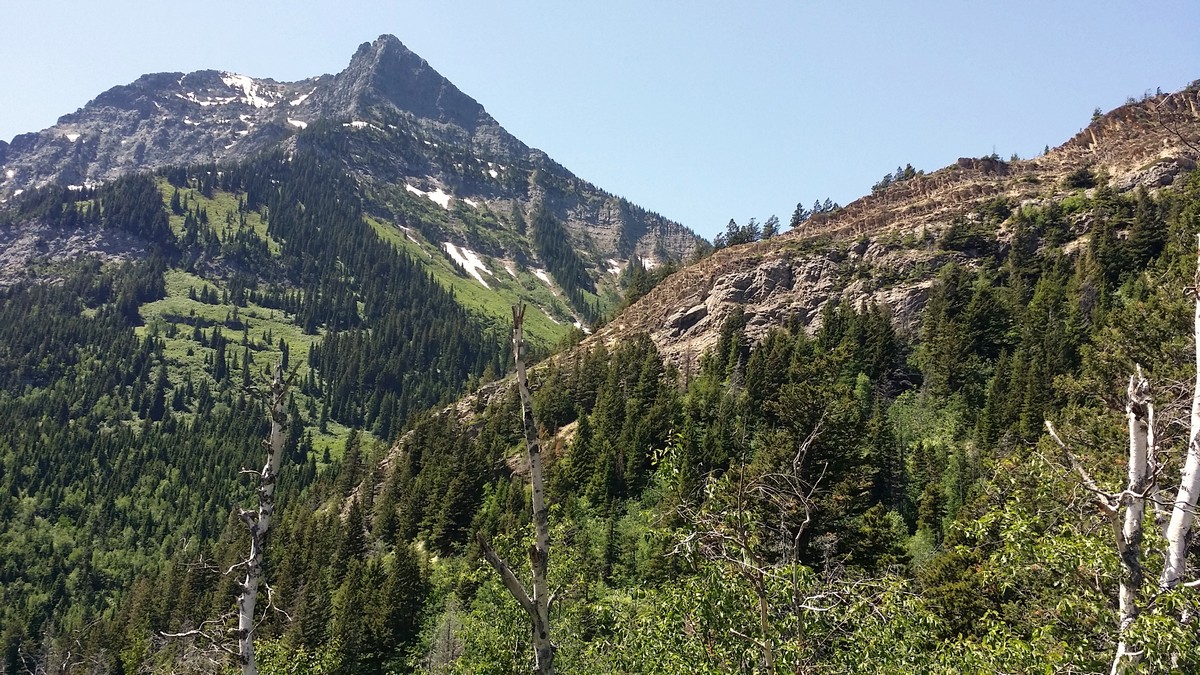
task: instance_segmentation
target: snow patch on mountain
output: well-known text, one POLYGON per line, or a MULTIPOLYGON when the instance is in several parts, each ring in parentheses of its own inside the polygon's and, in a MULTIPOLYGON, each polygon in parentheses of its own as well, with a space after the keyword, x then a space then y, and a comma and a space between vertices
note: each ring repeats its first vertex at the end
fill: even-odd
POLYGON ((226 105, 237 101, 238 97, 207 97, 203 99, 199 98, 195 93, 190 91, 185 94, 173 94, 178 98, 197 104, 203 107, 222 105, 226 105))
POLYGON ((382 132, 384 130, 376 125, 371 123, 359 120, 354 120, 347 123, 343 123, 343 127, 359 129, 363 129, 368 127, 382 132))
POLYGON ((273 107, 277 102, 271 101, 259 95, 259 87, 257 82, 249 76, 226 72, 221 75, 222 81, 232 89, 239 90, 243 93, 242 100, 249 105, 258 108, 266 108, 273 107))
POLYGON ((607 259, 606 261, 608 264, 608 272, 612 275, 616 276, 620 274, 622 270, 621 264, 618 260, 614 259, 607 259))
POLYGON ((307 123, 303 121, 289 118, 288 117, 287 122, 291 125, 300 129, 304 129, 307 127, 307 123))
POLYGON ((445 192, 439 187, 431 191, 424 191, 409 184, 405 184, 406 190, 417 195, 425 196, 441 206, 445 209, 449 209, 450 201, 453 196, 445 192))
POLYGON ((477 253, 464 247, 459 247, 454 244, 449 242, 444 242, 443 247, 456 263, 462 266, 470 275, 474 277, 486 288, 490 288, 489 284, 485 281, 480 271, 485 272, 489 275, 493 275, 477 253))
POLYGON ((301 104, 315 92, 316 88, 315 87, 306 94, 304 94, 288 102, 292 106, 297 106, 301 104))

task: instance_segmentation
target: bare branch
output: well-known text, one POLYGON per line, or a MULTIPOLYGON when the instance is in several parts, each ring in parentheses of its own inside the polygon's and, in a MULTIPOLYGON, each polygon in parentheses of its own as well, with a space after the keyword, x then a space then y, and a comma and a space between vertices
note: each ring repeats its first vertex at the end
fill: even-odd
POLYGON ((536 610, 524 586, 517 578, 507 563, 496 553, 483 531, 476 532, 476 538, 482 550, 482 554, 486 561, 499 573, 504 584, 517 602, 531 617, 536 616, 536 610))
POLYGON ((1115 495, 1101 489, 1094 479, 1067 445, 1060 437, 1049 419, 1044 422, 1049 435, 1064 452, 1071 467, 1081 479, 1083 487, 1095 495, 1097 504, 1106 515, 1115 516, 1118 502, 1115 495))

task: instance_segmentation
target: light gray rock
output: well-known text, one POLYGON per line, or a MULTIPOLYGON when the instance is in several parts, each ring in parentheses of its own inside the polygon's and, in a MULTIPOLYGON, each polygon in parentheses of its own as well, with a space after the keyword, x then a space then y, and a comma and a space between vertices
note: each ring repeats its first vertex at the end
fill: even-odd
POLYGON ((540 151, 529 147, 507 132, 478 102, 466 95, 393 36, 386 35, 360 46, 343 72, 287 83, 212 70, 144 75, 130 84, 113 87, 48 129, 18 136, 9 144, 0 142, 0 200, 10 200, 16 192, 49 184, 94 185, 127 173, 166 167, 241 160, 272 150, 288 152, 305 147, 344 163, 362 184, 403 188, 403 184, 443 189, 456 197, 494 206, 497 213, 509 214, 514 203, 526 211, 539 199, 562 221, 597 279, 607 275, 606 258, 626 260, 635 255, 654 263, 665 255, 679 261, 689 257, 700 240, 687 228, 612 195, 579 178, 540 151))

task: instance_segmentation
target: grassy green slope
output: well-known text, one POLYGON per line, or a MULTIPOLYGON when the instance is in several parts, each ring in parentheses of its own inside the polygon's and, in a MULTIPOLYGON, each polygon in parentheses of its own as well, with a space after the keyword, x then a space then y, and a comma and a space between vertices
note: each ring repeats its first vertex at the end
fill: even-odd
MULTIPOLYGON (((540 310, 528 314, 525 321, 527 339, 535 348, 548 349, 561 340, 571 329, 576 318, 559 292, 513 261, 506 261, 478 252, 492 273, 486 276, 488 289, 473 277, 460 271, 440 243, 432 241, 420 232, 380 218, 367 218, 380 237, 420 261, 440 284, 453 292, 460 303, 488 325, 502 325, 511 320, 511 305, 522 301, 540 310)), ((480 248, 493 250, 518 249, 524 246, 516 233, 507 230, 486 207, 473 207, 455 199, 451 209, 444 209, 423 196, 401 190, 387 194, 389 204, 402 206, 398 212, 431 225, 429 231, 443 233, 448 239, 461 231, 480 248)), ((186 198, 188 208, 203 208, 219 239, 225 241, 240 229, 239 195, 215 190, 210 198, 193 189, 181 190, 181 198, 186 198)), ((280 243, 268 236, 266 219, 259 212, 245 213, 245 225, 266 241, 272 253, 278 252, 280 243)), ((219 281, 194 276, 189 283, 198 291, 205 282, 219 292, 223 287, 219 281)), ((174 189, 164 178, 157 178, 165 203, 169 205, 174 189)), ((171 214, 171 229, 178 235, 182 235, 184 216, 171 214)), ((219 317, 208 317, 224 320, 222 311, 219 317)), ((186 286, 182 298, 186 300, 186 286)))
MULTIPOLYGON (((252 372, 261 373, 283 358, 278 341, 282 341, 288 346, 290 367, 296 368, 297 380, 302 380, 311 370, 307 362, 308 347, 321 340, 321 334, 307 335, 293 321, 293 317, 283 312, 249 303, 244 308, 230 304, 208 304, 189 298, 189 290, 199 293, 204 286, 220 291, 224 288, 220 282, 179 270, 168 270, 164 274, 167 297, 142 305, 139 310, 145 324, 134 331, 138 335, 154 334, 165 342, 164 352, 171 382, 181 382, 187 379, 197 384, 210 377, 208 362, 216 350, 193 339, 193 325, 203 326, 202 332, 210 336, 213 326, 220 326, 229 343, 227 350, 240 358, 247 349, 253 358, 252 372)), ((324 434, 315 426, 310 427, 314 450, 320 458, 326 449, 334 459, 341 453, 350 429, 330 419, 324 434)), ((315 419, 319 403, 294 388, 300 407, 315 419)))

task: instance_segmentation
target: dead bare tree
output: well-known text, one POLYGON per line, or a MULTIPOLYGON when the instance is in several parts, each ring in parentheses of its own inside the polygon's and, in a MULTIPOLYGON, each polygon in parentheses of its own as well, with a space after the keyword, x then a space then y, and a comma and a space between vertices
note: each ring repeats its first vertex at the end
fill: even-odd
MULTIPOLYGON (((771 583, 777 581, 790 584, 792 591, 792 611, 798 613, 812 608, 801 593, 799 555, 801 540, 812 521, 817 492, 824 479, 827 465, 823 465, 815 478, 805 479, 803 471, 809 450, 819 435, 823 424, 823 417, 807 437, 799 443, 790 464, 762 475, 748 478, 744 464, 729 472, 737 475, 723 478, 734 483, 727 489, 711 489, 709 493, 730 495, 729 501, 713 500, 695 507, 686 504, 678 508, 682 518, 691 525, 691 532, 673 549, 673 554, 695 556, 721 564, 749 584, 756 600, 758 619, 758 636, 753 636, 734 629, 732 634, 754 644, 759 650, 763 672, 774 672, 776 660, 770 591, 771 583), (783 549, 782 565, 770 549, 772 544, 783 549), (772 513, 772 518, 762 517, 764 511, 772 513)), ((801 643, 805 637, 798 632, 795 639, 801 643)))
POLYGON ((269 410, 271 425, 269 436, 264 442, 267 452, 266 462, 259 473, 259 504, 257 510, 239 509, 239 515, 248 528, 251 539, 250 557, 243 563, 246 567, 246 575, 241 584, 241 593, 238 600, 238 627, 236 635, 239 643, 239 658, 243 675, 257 675, 254 653, 254 615, 260 586, 263 582, 263 565, 265 553, 265 541, 275 507, 275 490, 283 455, 288 419, 285 404, 287 384, 284 380, 281 366, 277 363, 274 367, 269 410))
MULTIPOLYGON (((1141 596, 1144 574, 1142 563, 1142 542, 1146 500, 1150 497, 1157 507, 1162 493, 1158 484, 1161 467, 1157 459, 1158 445, 1155 428, 1154 407, 1149 384, 1139 365, 1128 383, 1126 408, 1129 440, 1127 486, 1119 492, 1104 491, 1059 435, 1050 421, 1045 422, 1049 435, 1063 451, 1071 468, 1078 476, 1083 486, 1094 495, 1096 505, 1111 525, 1122 569, 1118 595, 1119 639, 1111 670, 1112 674, 1121 673, 1140 662, 1145 653, 1127 642, 1127 632, 1141 611, 1141 596)), ((1159 593, 1170 591, 1181 585, 1187 572, 1187 555, 1191 544, 1195 505, 1200 492, 1200 236, 1198 236, 1197 271, 1192 287, 1187 290, 1195 299, 1194 328, 1196 377, 1193 387, 1187 451, 1179 486, 1174 495, 1170 519, 1165 528, 1164 566, 1159 581, 1159 593)))
POLYGON ((527 381, 522 338, 522 326, 525 309, 524 304, 513 306, 513 350, 517 373, 517 381, 522 408, 522 416, 532 494, 532 505, 535 543, 528 548, 532 575, 532 596, 503 559, 498 555, 483 532, 476 533, 484 558, 495 568, 509 592, 527 614, 531 623, 536 672, 545 675, 554 673, 553 661, 556 648, 550 637, 549 609, 552 599, 548 590, 547 574, 549 545, 548 511, 545 502, 540 441, 533 416, 532 403, 527 381))
MULTIPOLYGON (((258 669, 254 663, 254 607, 258 602, 258 586, 263 583, 263 559, 266 553, 266 535, 271 525, 271 515, 275 513, 275 487, 283 460, 283 445, 288 426, 288 413, 283 401, 287 399, 288 385, 283 380, 283 367, 276 363, 271 379, 270 412, 271 426, 270 436, 262 443, 266 450, 266 461, 258 475, 258 510, 238 509, 238 514, 250 532, 250 557, 240 564, 246 566, 246 578, 241 581, 241 594, 238 598, 238 660, 241 664, 242 675, 257 675, 258 669)), ((255 473, 243 469, 243 473, 255 473)))
POLYGON ((1118 601, 1119 605, 1118 631, 1120 636, 1110 673, 1121 673, 1140 660, 1142 653, 1127 643, 1126 635, 1140 611, 1141 590, 1144 580, 1142 561, 1142 543, 1146 499, 1157 479, 1157 445, 1154 432, 1154 409, 1148 382, 1138 365, 1136 375, 1130 377, 1127 393, 1126 412, 1129 436, 1129 453, 1127 485, 1123 492, 1113 493, 1104 491, 1058 434, 1050 421, 1045 422, 1049 435, 1064 452, 1071 467, 1087 490, 1093 494, 1096 506, 1109 522, 1112 529, 1122 571, 1119 583, 1118 601))
MULTIPOLYGON (((187 640, 190 652, 218 671, 231 655, 240 663, 243 675, 257 675, 254 653, 254 618, 260 586, 266 587, 268 607, 275 608, 271 587, 262 579, 266 537, 275 507, 275 493, 289 422, 285 405, 288 388, 297 371, 293 370, 285 381, 281 364, 275 363, 268 402, 270 430, 263 444, 267 451, 266 463, 260 471, 244 469, 239 473, 259 476, 257 510, 238 509, 238 516, 247 525, 251 539, 250 557, 224 570, 227 575, 242 567, 246 568, 246 577, 239 583, 240 593, 235 612, 224 613, 219 617, 201 622, 197 628, 175 633, 161 633, 162 638, 187 640), (237 641, 237 650, 229 644, 227 628, 236 612, 238 627, 233 633, 237 641), (196 641, 203 646, 193 650, 196 641)), ((202 558, 199 564, 206 565, 202 558)))
POLYGON ((1198 236, 1198 254, 1197 269, 1193 284, 1188 290, 1195 298, 1194 329, 1196 378, 1194 383, 1186 458, 1170 519, 1166 529, 1167 549, 1165 565, 1159 583, 1160 587, 1165 590, 1173 588, 1180 584, 1186 571, 1186 556, 1191 542, 1195 508, 1200 491, 1200 236, 1198 236))

